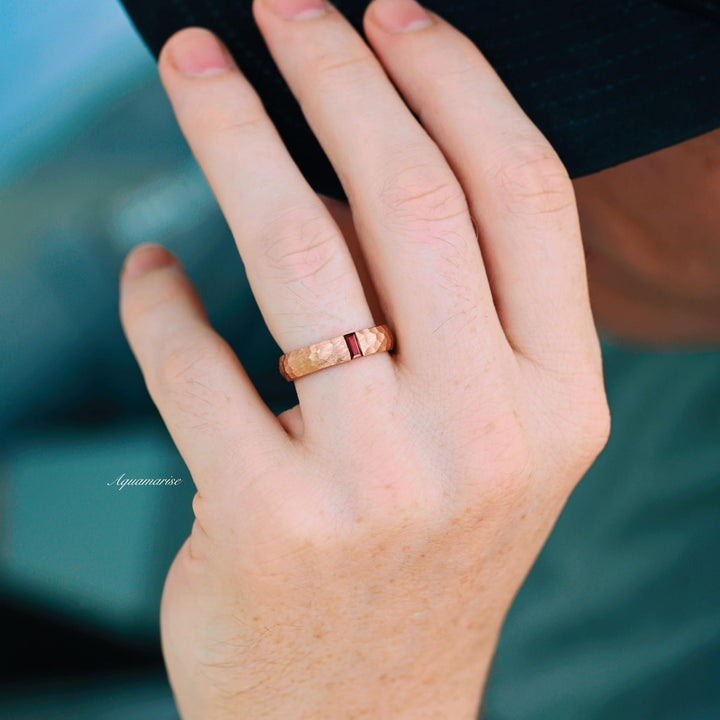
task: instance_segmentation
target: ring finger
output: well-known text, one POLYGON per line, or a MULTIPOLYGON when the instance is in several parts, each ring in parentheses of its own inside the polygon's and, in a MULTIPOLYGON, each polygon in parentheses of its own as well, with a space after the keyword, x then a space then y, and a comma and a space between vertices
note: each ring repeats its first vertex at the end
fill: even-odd
POLYGON ((255 20, 279 69, 299 103, 310 126, 331 161, 348 196, 358 234, 379 299, 398 336, 400 364, 414 370, 444 377, 449 365, 462 368, 478 361, 477 348, 482 347, 483 363, 497 357, 499 345, 508 350, 495 308, 464 191, 441 151, 408 108, 370 48, 339 11, 320 0, 254 0, 253 9, 255 20))
MULTIPOLYGON (((236 240, 254 294, 269 329, 284 352, 374 325, 358 274, 343 236, 321 199, 314 192, 295 165, 264 110, 258 96, 211 33, 196 27, 180 31, 166 43, 159 60, 160 74, 179 123, 188 142, 218 200, 236 240)), ((387 381, 393 366, 385 353, 365 359, 350 373, 341 366, 301 378, 296 385, 303 412, 328 419, 339 395, 346 397, 365 385, 363 375, 377 383, 387 381)))

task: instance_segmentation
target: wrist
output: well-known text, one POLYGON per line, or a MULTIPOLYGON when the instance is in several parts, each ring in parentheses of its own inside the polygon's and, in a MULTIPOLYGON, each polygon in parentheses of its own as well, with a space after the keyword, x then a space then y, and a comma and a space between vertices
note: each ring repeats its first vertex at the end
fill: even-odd
MULTIPOLYGON (((380 653, 375 657, 365 656, 365 651, 359 646, 352 654, 358 655, 353 669, 311 668, 298 661, 292 668, 281 662, 267 668, 261 677, 247 672, 247 667, 240 666, 217 675, 211 684, 217 693, 201 702, 184 703, 181 697, 177 698, 182 720, 227 720, 241 718, 248 720, 300 720, 326 718, 337 720, 368 718, 375 720, 435 720, 440 717, 456 720, 476 720, 481 706, 485 683, 494 654, 496 640, 470 655, 453 652, 453 646, 439 648, 432 662, 422 662, 389 669, 382 663, 380 653), (290 676, 303 679, 294 682, 290 676)), ((173 682, 173 686, 181 687, 180 682, 173 682)))

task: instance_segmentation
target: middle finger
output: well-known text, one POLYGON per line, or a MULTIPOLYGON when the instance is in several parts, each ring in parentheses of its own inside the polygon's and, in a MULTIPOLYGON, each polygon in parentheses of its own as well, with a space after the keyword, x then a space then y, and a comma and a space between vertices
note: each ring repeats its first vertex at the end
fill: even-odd
POLYGON ((310 126, 331 161, 346 192, 369 269, 387 318, 392 321, 401 351, 400 362, 413 367, 446 372, 448 362, 464 366, 468 361, 477 363, 477 348, 480 343, 486 360, 494 356, 493 348, 507 344, 494 308, 491 292, 464 192, 441 151, 406 106, 375 56, 349 22, 334 8, 312 0, 254 0, 254 17, 276 64, 297 99, 310 126))

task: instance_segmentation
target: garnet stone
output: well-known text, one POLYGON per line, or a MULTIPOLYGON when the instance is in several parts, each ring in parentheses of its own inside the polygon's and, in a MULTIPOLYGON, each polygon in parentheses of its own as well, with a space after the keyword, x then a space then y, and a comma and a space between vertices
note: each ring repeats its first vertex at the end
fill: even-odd
POLYGON ((358 343, 355 333, 349 333, 344 336, 348 349, 350 353, 351 359, 353 359, 362 355, 358 343))

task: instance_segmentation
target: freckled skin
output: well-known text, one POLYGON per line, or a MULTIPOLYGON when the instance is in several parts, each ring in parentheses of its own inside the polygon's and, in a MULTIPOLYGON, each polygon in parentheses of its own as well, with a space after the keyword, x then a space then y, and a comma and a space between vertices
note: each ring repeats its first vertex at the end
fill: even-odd
POLYGON ((121 319, 152 396, 194 478, 194 528, 167 575, 161 610, 161 633, 168 674, 183 720, 276 719, 473 720, 505 614, 569 494, 603 447, 610 431, 600 349, 590 309, 581 239, 570 179, 552 148, 534 127, 476 47, 439 17, 413 33, 393 34, 380 21, 396 0, 373 0, 366 13, 364 38, 333 8, 297 22, 279 13, 279 3, 299 9, 301 0, 254 1, 252 12, 271 54, 348 189, 348 204, 318 199, 290 159, 250 85, 207 29, 187 28, 172 37, 160 55, 159 71, 181 127, 227 218, 267 327, 284 352, 390 319, 398 341, 397 352, 383 352, 297 379, 298 405, 277 418, 263 402, 227 344, 213 331, 179 263, 157 245, 135 249, 121 279, 121 319), (371 272, 352 264, 361 244, 371 272), (199 67, 211 59, 211 74, 199 67))

